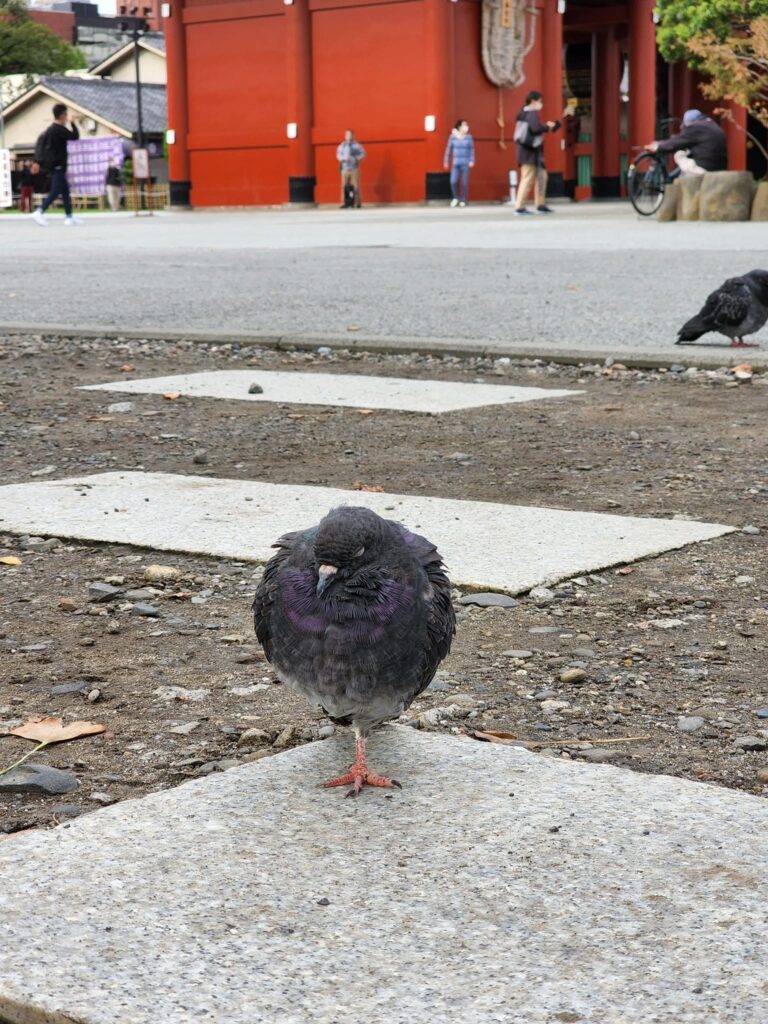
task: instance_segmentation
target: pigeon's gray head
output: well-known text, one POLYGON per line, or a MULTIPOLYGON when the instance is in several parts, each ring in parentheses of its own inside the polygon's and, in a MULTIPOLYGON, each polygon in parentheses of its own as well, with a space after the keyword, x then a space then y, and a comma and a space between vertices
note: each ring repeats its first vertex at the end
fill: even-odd
POLYGON ((318 572, 318 593, 322 593, 334 578, 346 576, 355 569, 373 560, 382 543, 386 524, 375 512, 363 507, 340 507, 331 511, 320 523, 314 541, 314 549, 318 572))

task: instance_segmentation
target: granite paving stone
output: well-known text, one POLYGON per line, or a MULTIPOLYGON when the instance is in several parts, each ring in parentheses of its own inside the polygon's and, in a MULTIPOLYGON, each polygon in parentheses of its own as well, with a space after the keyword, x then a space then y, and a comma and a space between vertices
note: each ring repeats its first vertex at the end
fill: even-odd
POLYGON ((684 520, 657 519, 386 493, 363 493, 351 490, 169 474, 126 471, 0 487, 0 532, 36 533, 240 559, 267 560, 273 553, 272 545, 281 534, 314 525, 332 506, 364 505, 429 537, 441 549, 455 584, 479 590, 499 590, 515 595, 537 586, 731 533, 729 526, 684 520))
POLYGON ((369 742, 370 762, 403 782, 402 792, 366 791, 356 801, 318 786, 352 757, 352 739, 347 730, 326 740, 79 817, 51 831, 19 835, 0 845, 0 910, 4 939, 0 947, 0 1018, 19 1024, 271 1024, 279 1020, 297 1024, 446 1024, 549 1024, 566 1021, 588 1024, 726 1024, 765 1020, 768 994, 764 967, 768 954, 763 885, 768 846, 768 804, 757 798, 702 783, 638 774, 608 765, 563 762, 514 748, 388 726, 369 742))
POLYGON ((136 380, 120 380, 109 383, 84 386, 81 390, 98 390, 157 395, 177 393, 185 397, 204 397, 257 402, 307 404, 327 406, 400 410, 434 414, 482 406, 508 404, 576 395, 580 391, 504 385, 421 380, 362 375, 238 370, 213 371, 136 380), (254 384, 262 389, 254 392, 254 384))

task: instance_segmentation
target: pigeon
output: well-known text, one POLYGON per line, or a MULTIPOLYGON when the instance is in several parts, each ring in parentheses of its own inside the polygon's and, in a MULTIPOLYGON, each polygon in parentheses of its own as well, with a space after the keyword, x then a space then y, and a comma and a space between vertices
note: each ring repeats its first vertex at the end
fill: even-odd
POLYGON ((700 312, 679 329, 676 344, 691 344, 704 334, 711 331, 718 332, 730 338, 732 347, 754 347, 758 344, 745 342, 744 337, 760 329, 768 319, 768 271, 758 269, 741 276, 728 279, 716 290, 708 296, 700 312))
POLYGON ((256 635, 280 680, 322 707, 335 723, 354 726, 357 756, 348 772, 324 784, 328 787, 351 785, 348 796, 357 796, 364 786, 403 788, 394 780, 372 772, 366 763, 365 740, 370 731, 383 722, 398 717, 431 682, 440 662, 448 655, 455 632, 455 615, 451 600, 451 587, 440 554, 431 542, 394 521, 384 519, 368 508, 344 506, 333 509, 315 527, 282 535, 273 546, 279 550, 267 564, 253 604, 256 635))

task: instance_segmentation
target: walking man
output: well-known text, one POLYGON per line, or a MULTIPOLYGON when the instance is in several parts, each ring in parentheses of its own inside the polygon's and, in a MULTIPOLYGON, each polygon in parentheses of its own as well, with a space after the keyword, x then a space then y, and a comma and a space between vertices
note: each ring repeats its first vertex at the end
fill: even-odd
POLYGON ((450 182, 452 194, 451 207, 463 207, 467 206, 468 192, 469 172, 475 163, 475 154, 473 137, 469 132, 469 126, 466 120, 460 119, 456 123, 447 143, 444 159, 444 166, 446 170, 450 168, 450 182))
POLYGON ((355 208, 361 208, 360 179, 360 163, 366 156, 364 148, 356 141, 352 130, 346 130, 344 140, 337 148, 336 157, 340 164, 341 186, 341 207, 343 208, 348 205, 345 201, 346 189, 350 187, 354 190, 354 199, 353 204, 355 208))
POLYGON ((61 196, 65 211, 65 225, 70 226, 84 223, 73 214, 69 185, 67 177, 67 142, 79 139, 79 131, 72 115, 68 114, 67 106, 58 102, 53 108, 53 122, 41 138, 41 152, 38 161, 45 170, 51 172, 51 183, 50 190, 40 208, 30 215, 40 226, 47 227, 46 211, 57 198, 61 196))
POLYGON ((554 211, 546 204, 546 190, 548 176, 544 165, 543 146, 545 133, 557 130, 561 124, 556 121, 542 122, 539 113, 543 106, 543 94, 536 90, 531 90, 527 96, 525 105, 517 116, 514 138, 517 143, 517 153, 518 161, 521 166, 521 178, 517 194, 515 215, 531 215, 526 205, 531 186, 534 185, 536 211, 545 215, 554 211))

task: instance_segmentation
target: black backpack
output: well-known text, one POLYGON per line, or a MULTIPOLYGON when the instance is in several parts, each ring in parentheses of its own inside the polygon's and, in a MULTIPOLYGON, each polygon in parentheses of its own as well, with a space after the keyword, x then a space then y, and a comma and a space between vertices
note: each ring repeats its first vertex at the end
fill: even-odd
POLYGON ((44 171, 51 171, 53 167, 54 157, 53 149, 50 138, 49 129, 47 129, 37 137, 35 147, 34 160, 40 167, 44 171))

